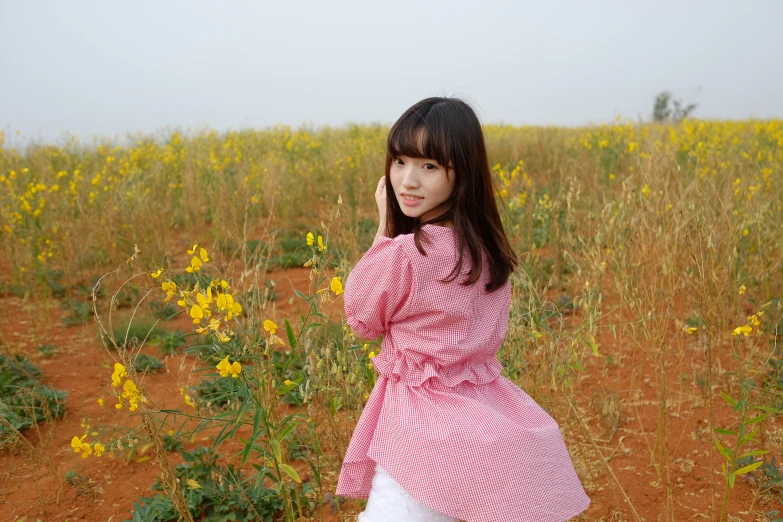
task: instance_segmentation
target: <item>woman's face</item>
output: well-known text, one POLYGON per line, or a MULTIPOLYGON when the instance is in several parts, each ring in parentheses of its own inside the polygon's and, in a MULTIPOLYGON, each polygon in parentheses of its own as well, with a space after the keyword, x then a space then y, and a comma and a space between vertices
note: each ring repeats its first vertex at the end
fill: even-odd
POLYGON ((404 214, 409 217, 419 217, 422 222, 437 217, 449 208, 433 209, 450 197, 454 188, 455 180, 455 174, 453 168, 446 168, 432 159, 422 158, 412 158, 403 155, 393 158, 390 170, 390 178, 397 201, 404 214))

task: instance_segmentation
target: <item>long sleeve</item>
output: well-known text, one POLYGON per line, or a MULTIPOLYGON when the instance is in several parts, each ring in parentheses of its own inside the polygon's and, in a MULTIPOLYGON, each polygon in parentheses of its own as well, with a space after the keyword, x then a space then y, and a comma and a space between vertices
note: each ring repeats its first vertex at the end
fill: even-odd
POLYGON ((375 339, 382 333, 388 331, 390 324, 406 318, 415 294, 413 266, 402 246, 392 238, 379 237, 354 267, 347 278, 344 293, 344 308, 348 324, 365 339, 375 339))

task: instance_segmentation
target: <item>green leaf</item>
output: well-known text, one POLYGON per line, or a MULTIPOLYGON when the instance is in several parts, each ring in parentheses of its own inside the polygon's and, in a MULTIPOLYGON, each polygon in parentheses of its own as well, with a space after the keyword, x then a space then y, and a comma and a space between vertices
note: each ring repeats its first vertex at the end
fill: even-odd
POLYGON ((759 422, 764 419, 770 414, 768 413, 764 413, 764 414, 745 421, 745 424, 753 424, 759 422))
POLYGON ((750 456, 758 456, 763 455, 769 453, 769 450, 752 450, 754 451, 747 452, 737 457, 740 459, 750 456))
POLYGON ((754 470, 760 466, 764 463, 764 460, 762 460, 746 466, 743 466, 745 467, 739 469, 734 472, 734 475, 742 475, 754 470))
POLYGON ((599 356, 599 352, 598 347, 593 336, 591 335, 589 339, 588 343, 593 352, 595 356, 599 356))
POLYGON ((713 428, 714 431, 720 434, 728 435, 737 436, 737 433, 735 431, 726 429, 717 428, 713 428))
POLYGON ((282 459, 280 443, 275 439, 271 439, 270 441, 270 445, 272 446, 273 453, 278 465, 280 465, 282 459))
POLYGON ((290 466, 286 464, 281 463, 279 466, 280 470, 284 471, 287 475, 298 483, 302 481, 295 469, 290 466))
POLYGON ((732 462, 731 454, 730 453, 726 448, 722 446, 718 440, 716 438, 715 443, 719 452, 730 462, 732 462))
POLYGON ((306 301, 309 301, 311 298, 301 292, 297 290, 294 290, 296 295, 300 297, 302 299, 306 301))
POLYGON ((747 442, 754 440, 754 436, 758 433, 759 429, 760 428, 757 428, 754 430, 749 434, 745 436, 738 440, 737 445, 738 446, 747 442))
POLYGON ((728 475, 728 480, 729 486, 733 488, 734 486, 736 476, 735 473, 731 473, 731 471, 728 475))
POLYGON ((736 407, 737 403, 738 402, 725 393, 721 391, 721 396, 734 408, 736 407))
POLYGON ((285 319, 285 325, 288 338, 289 344, 292 349, 294 349, 296 345, 296 339, 295 339, 293 331, 288 320, 289 319, 285 319))
POLYGON ((756 406, 755 409, 756 409, 773 413, 782 414, 783 414, 783 411, 780 410, 776 408, 768 406, 756 406))

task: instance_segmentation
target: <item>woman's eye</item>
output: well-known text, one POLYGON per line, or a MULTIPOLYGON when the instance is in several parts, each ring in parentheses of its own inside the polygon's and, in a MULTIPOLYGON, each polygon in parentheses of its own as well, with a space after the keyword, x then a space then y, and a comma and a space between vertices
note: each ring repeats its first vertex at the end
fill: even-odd
POLYGON ((425 170, 434 170, 438 168, 434 165, 430 163, 428 163, 424 165, 425 170))
POLYGON ((394 158, 394 162, 399 165, 400 164, 402 164, 402 160, 399 158, 394 158))

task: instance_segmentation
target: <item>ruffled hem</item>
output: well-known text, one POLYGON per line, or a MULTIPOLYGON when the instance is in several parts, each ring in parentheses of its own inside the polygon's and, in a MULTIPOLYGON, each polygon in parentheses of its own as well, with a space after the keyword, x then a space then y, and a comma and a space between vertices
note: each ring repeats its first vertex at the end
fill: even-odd
POLYGON ((411 386, 422 386, 429 378, 436 378, 449 387, 453 387, 465 381, 478 385, 487 384, 494 381, 501 375, 503 366, 496 358, 490 357, 483 361, 462 362, 446 366, 437 363, 433 360, 415 352, 395 351, 390 347, 383 350, 371 360, 379 373, 395 382, 401 381, 411 386))

